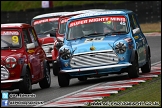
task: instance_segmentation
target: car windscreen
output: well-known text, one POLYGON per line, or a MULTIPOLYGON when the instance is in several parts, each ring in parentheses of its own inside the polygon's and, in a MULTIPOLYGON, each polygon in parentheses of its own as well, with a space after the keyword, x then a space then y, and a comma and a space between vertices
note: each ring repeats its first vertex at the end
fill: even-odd
POLYGON ((15 30, 1 30, 1 50, 6 49, 16 49, 21 48, 22 44, 22 41, 21 36, 19 31, 15 30))
POLYGON ((112 34, 124 34, 128 33, 127 20, 125 16, 117 15, 119 16, 103 16, 93 17, 85 18, 77 20, 74 20, 69 23, 68 26, 67 40, 75 39, 88 36, 98 36, 102 35, 106 36, 112 34))
POLYGON ((64 34, 66 29, 66 25, 69 18, 70 17, 65 17, 67 18, 61 18, 60 22, 59 23, 59 32, 58 30, 59 34, 64 34))
POLYGON ((34 28, 37 34, 42 34, 50 32, 52 32, 53 31, 54 33, 57 28, 58 30, 58 19, 60 18, 46 18, 42 19, 34 20, 34 23, 33 21, 32 25, 34 28))

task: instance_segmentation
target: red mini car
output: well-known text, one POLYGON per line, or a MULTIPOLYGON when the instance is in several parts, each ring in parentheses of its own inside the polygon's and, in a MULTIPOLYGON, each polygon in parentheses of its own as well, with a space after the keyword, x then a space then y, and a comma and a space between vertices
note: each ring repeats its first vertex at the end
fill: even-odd
POLYGON ((22 23, 12 23, 8 24, 1 24, 1 90, 11 90, 18 89, 22 93, 31 93, 32 91, 32 84, 34 84, 39 83, 39 84, 41 88, 49 88, 51 84, 51 80, 50 69, 49 64, 47 60, 46 55, 39 42, 34 28, 28 24, 22 23))
POLYGON ((58 28, 58 21, 60 16, 71 12, 56 12, 52 13, 49 13, 38 15, 33 18, 32 17, 31 24, 34 28, 38 37, 39 40, 42 45, 42 49, 43 48, 45 52, 49 62, 52 62, 52 56, 51 51, 53 48, 53 44, 56 39, 56 32, 58 28))

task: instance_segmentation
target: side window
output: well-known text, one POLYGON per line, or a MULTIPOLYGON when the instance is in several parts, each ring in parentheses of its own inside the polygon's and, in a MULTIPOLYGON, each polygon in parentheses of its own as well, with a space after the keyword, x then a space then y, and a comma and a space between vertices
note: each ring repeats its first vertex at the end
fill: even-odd
POLYGON ((132 15, 129 15, 130 24, 131 30, 135 29, 134 23, 133 22, 132 15))
POLYGON ((34 46, 38 46, 38 44, 35 33, 34 32, 33 28, 29 28, 29 32, 32 42, 36 45, 34 46))
POLYGON ((138 26, 135 15, 132 15, 132 17, 135 29, 136 28, 138 28, 138 26))
POLYGON ((24 42, 27 44, 32 42, 31 41, 31 40, 27 30, 25 29, 23 29, 24 42))
POLYGON ((135 17, 132 13, 130 16, 129 14, 130 24, 131 28, 133 29, 138 28, 138 25, 135 17))

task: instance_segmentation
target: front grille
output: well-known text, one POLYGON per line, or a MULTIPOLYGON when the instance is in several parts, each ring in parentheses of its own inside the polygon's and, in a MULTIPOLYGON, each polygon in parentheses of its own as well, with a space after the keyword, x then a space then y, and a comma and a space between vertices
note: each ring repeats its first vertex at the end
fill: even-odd
POLYGON ((82 54, 77 55, 73 55, 73 56, 70 63, 71 67, 71 68, 75 68, 88 67, 96 66, 107 65, 114 64, 118 63, 118 58, 116 54, 115 55, 114 51, 104 51, 102 52, 97 52, 82 54))
POLYGON ((4 80, 9 78, 9 71, 4 67, 6 66, 1 65, 1 80, 4 80))
POLYGON ((51 48, 53 49, 54 44, 43 44, 42 47, 45 52, 48 52, 50 47, 51 48))

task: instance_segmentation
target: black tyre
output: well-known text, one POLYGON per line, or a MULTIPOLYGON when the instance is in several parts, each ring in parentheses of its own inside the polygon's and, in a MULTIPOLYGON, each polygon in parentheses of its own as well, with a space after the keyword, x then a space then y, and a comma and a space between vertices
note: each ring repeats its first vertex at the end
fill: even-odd
POLYGON ((69 86, 70 79, 69 78, 67 74, 59 73, 58 76, 58 82, 60 87, 64 87, 69 86))
POLYGON ((58 76, 59 70, 60 72, 59 66, 57 62, 55 64, 53 61, 52 66, 53 70, 53 74, 54 76, 58 76))
POLYGON ((19 91, 22 93, 26 93, 27 94, 32 92, 32 84, 31 79, 30 72, 28 68, 26 68, 26 72, 24 76, 22 77, 23 79, 24 80, 19 83, 19 91))
POLYGON ((42 89, 47 88, 49 88, 51 84, 51 78, 50 71, 50 67, 48 62, 46 62, 44 70, 45 76, 39 83, 39 84, 42 89))
POLYGON ((87 79, 87 77, 85 76, 82 76, 78 77, 78 80, 81 81, 86 81, 87 79))
POLYGON ((137 55, 136 55, 133 62, 132 61, 132 65, 128 68, 128 74, 129 78, 135 78, 139 77, 139 70, 138 59, 137 55))
POLYGON ((142 74, 143 73, 149 73, 151 70, 151 60, 150 56, 146 59, 148 59, 145 65, 141 67, 142 74))

